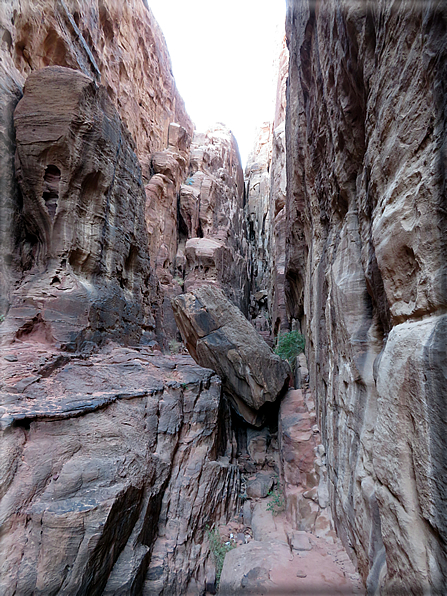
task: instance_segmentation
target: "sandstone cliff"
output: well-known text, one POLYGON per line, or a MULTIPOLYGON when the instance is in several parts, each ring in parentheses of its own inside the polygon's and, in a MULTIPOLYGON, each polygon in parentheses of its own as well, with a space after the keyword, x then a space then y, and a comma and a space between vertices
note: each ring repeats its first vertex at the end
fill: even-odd
POLYGON ((291 316, 300 320, 306 333, 311 383, 317 402, 318 419, 327 453, 332 508, 338 531, 355 556, 371 594, 384 587, 390 592, 420 593, 421 589, 442 590, 447 576, 446 471, 445 444, 446 414, 446 239, 445 154, 446 98, 446 6, 438 2, 323 2, 288 0, 287 33, 290 54, 286 127, 287 163, 287 245, 286 252, 287 304, 291 316))
MULTIPOLYGON (((144 0, 11 0, 0 5, 0 336, 2 343, 0 398, 0 588, 4 594, 202 594, 214 570, 206 528, 235 512, 240 491, 247 497, 243 523, 251 528, 259 558, 244 561, 244 573, 226 578, 245 588, 248 576, 273 589, 270 576, 259 565, 277 531, 262 499, 283 481, 288 545, 271 551, 271 569, 299 547, 304 533, 336 543, 333 522, 371 594, 442 592, 447 576, 446 346, 447 332, 445 153, 447 13, 440 1, 388 3, 383 0, 288 0, 287 41, 280 58, 277 106, 273 123, 263 126, 243 178, 236 140, 223 124, 195 134, 175 86, 164 39, 144 0), (297 391, 290 391, 260 429, 230 411, 217 376, 184 356, 162 357, 156 347, 178 336, 170 300, 182 292, 221 293, 200 288, 211 284, 221 289, 270 341, 282 330, 299 326, 306 335, 307 363, 300 359, 297 391)), ((224 383, 245 384, 258 392, 257 408, 266 396, 257 378, 256 353, 237 354, 232 343, 210 347, 210 363, 220 349, 231 362, 224 383)), ((204 303, 194 306, 199 326, 204 323, 204 303)), ((292 564, 294 587, 303 578, 292 564)))
MULTIPOLYGON (((0 16, 2 29, 0 171, 1 246, 0 263, 0 333, 3 345, 0 367, 0 512, 2 531, 0 542, 0 592, 9 593, 167 594, 201 593, 216 572, 205 527, 226 519, 235 509, 239 493, 239 471, 235 465, 230 413, 217 376, 185 357, 162 357, 156 346, 170 336, 163 323, 171 317, 165 299, 172 292, 179 234, 178 193, 189 171, 192 127, 175 88, 164 38, 143 2, 58 2, 2 2, 0 16), (140 345, 130 350, 116 344, 140 345)), ((222 207, 229 220, 213 227, 225 231, 229 251, 241 241, 228 230, 242 224, 243 188, 235 140, 214 136, 214 154, 207 182, 216 203, 218 192, 224 189, 222 207)))
POLYGON ((285 302, 284 281, 285 251, 286 232, 285 227, 286 203, 286 155, 285 134, 286 86, 288 67, 288 50, 284 40, 278 58, 278 72, 275 115, 272 123, 264 123, 260 128, 253 150, 248 159, 245 172, 247 195, 246 213, 250 251, 251 279, 251 302, 250 314, 256 328, 271 344, 279 332, 289 329, 290 324, 285 302))
POLYGON ((168 144, 169 124, 175 121, 192 133, 192 124, 185 110, 183 101, 177 92, 171 70, 171 63, 163 35, 146 3, 141 0, 131 0, 123 3, 112 0, 41 0, 23 1, 2 2, 0 13, 0 25, 3 31, 2 68, 10 78, 22 84, 31 71, 48 66, 57 65, 79 70, 105 86, 122 119, 135 141, 144 176, 150 177, 150 157, 152 153, 164 150, 168 144))
POLYGON ((20 227, 17 250, 21 280, 10 294, 10 304, 6 320, 0 331, 3 337, 14 336, 18 338, 39 333, 48 341, 73 352, 89 342, 102 343, 107 336, 135 344, 146 330, 152 340, 155 327, 152 304, 157 294, 157 283, 150 266, 147 234, 144 224, 145 197, 139 164, 133 149, 133 142, 104 89, 78 71, 60 67, 49 67, 29 75, 24 90, 24 95, 15 109, 16 150, 15 169, 21 192, 20 227))
MULTIPOLYGON (((31 263, 21 264, 18 248, 28 246, 28 253, 36 252, 36 230, 27 230, 22 217, 21 197, 14 178, 13 155, 15 142, 11 115, 21 95, 25 78, 32 72, 44 67, 57 65, 80 71, 104 87, 121 120, 133 139, 131 144, 141 166, 140 174, 135 172, 138 185, 148 184, 157 169, 160 151, 177 164, 170 176, 158 177, 146 191, 149 220, 146 233, 141 227, 140 214, 136 214, 141 234, 136 242, 145 254, 148 246, 152 270, 157 268, 157 261, 165 243, 157 232, 158 221, 163 221, 176 230, 176 192, 185 177, 189 159, 188 147, 192 133, 192 124, 185 111, 183 102, 177 93, 163 36, 148 7, 140 0, 123 3, 109 1, 57 0, 33 2, 14 1, 0 6, 0 26, 2 30, 2 61, 0 67, 2 144, 0 173, 1 211, 1 232, 0 283, 2 316, 6 314, 11 298, 11 291, 18 284, 22 267, 30 269, 31 263), (157 198, 156 216, 150 219, 153 214, 151 188, 158 186, 162 186, 157 198), (172 214, 174 200, 175 219, 172 214)), ((155 317, 160 340, 162 321, 162 297, 151 280, 147 289, 150 306, 144 316, 155 317)), ((110 182, 108 173, 100 180, 85 182, 92 193, 105 189, 110 182)), ((86 242, 96 244, 101 241, 96 234, 98 226, 89 224, 81 232, 89 237, 86 242)), ((129 266, 138 257, 135 244, 126 257, 129 266)), ((105 214, 110 218, 120 227, 115 214, 105 214)), ((48 110, 57 98, 49 97, 48 110)), ((63 173, 61 191, 68 173, 63 173)), ((170 250, 176 252, 176 238, 170 250)), ((104 139, 108 139, 108 132, 103 132, 104 139)), ((47 102, 44 94, 40 101, 47 102)), ((41 189, 45 192, 54 192, 49 189, 41 189)), ((113 326, 109 321, 106 328, 113 326)))
POLYGON ((247 261, 248 250, 244 212, 245 193, 243 175, 237 143, 231 131, 225 125, 217 124, 205 133, 196 133, 191 146, 189 177, 182 186, 179 199, 179 246, 177 256, 177 271, 184 280, 184 290, 189 291, 203 284, 214 283, 224 290, 228 298, 244 312, 247 313, 249 288, 248 271, 249 265, 247 261))

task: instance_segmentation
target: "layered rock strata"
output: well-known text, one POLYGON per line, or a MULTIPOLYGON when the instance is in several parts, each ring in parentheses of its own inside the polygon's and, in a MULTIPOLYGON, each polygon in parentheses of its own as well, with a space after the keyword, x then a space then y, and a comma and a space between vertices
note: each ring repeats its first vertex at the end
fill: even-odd
POLYGON ((262 425, 265 420, 260 410, 267 404, 273 402, 283 393, 289 382, 290 369, 287 363, 274 354, 239 310, 225 296, 219 288, 211 285, 198 288, 195 292, 181 295, 174 299, 172 303, 177 323, 183 339, 190 353, 199 364, 213 369, 221 377, 225 390, 237 412, 249 423, 256 426, 262 425))
POLYGON ((249 265, 247 261, 248 249, 244 213, 245 192, 243 175, 237 143, 231 131, 223 125, 218 124, 204 133, 196 133, 191 146, 189 176, 181 187, 179 199, 179 245, 176 260, 177 276, 182 281, 184 292, 193 291, 202 285, 211 283, 220 287, 231 301, 247 315, 249 292, 249 265))
POLYGON ((172 73, 170 59, 163 35, 146 2, 142 0, 131 0, 125 3, 119 3, 112 0, 14 0, 2 4, 0 12, 0 24, 3 31, 2 60, 1 68, 14 80, 22 84, 30 73, 43 67, 57 65, 79 70, 103 85, 136 143, 136 152, 142 165, 143 177, 150 179, 151 155, 168 147, 169 126, 172 121, 178 123, 192 135, 192 123, 185 111, 184 104, 177 91, 172 73))
POLYGON ((290 54, 286 127, 287 159, 287 208, 286 291, 290 316, 300 319, 306 331, 310 378, 327 458, 331 504, 337 528, 358 563, 371 595, 379 591, 419 593, 423 590, 442 591, 447 578, 446 459, 445 311, 447 303, 446 279, 445 152, 446 11, 442 3, 324 2, 288 0, 287 33, 290 54))
POLYGON ((213 372, 199 367, 188 357, 163 357, 145 349, 109 348, 103 353, 88 357, 59 352, 35 343, 17 342, 2 352, 0 407, 1 442, 0 453, 0 515, 2 530, 0 541, 0 592, 5 595, 34 593, 51 594, 167 594, 204 593, 206 576, 212 564, 204 525, 222 520, 225 524, 227 512, 235 509, 239 491, 238 467, 231 465, 232 447, 228 436, 218 430, 228 426, 228 413, 221 399, 221 382, 213 372))
POLYGON ((191 138, 186 129, 176 123, 171 123, 169 129, 168 146, 165 150, 154 153, 151 157, 151 167, 154 174, 145 187, 146 195, 146 206, 145 217, 149 238, 149 253, 157 278, 161 285, 162 295, 162 307, 163 333, 159 333, 159 340, 162 344, 177 337, 177 330, 171 308, 170 299, 182 292, 183 277, 179 275, 177 254, 179 242, 179 197, 181 185, 185 180, 190 167, 189 152, 191 138))
POLYGON ((15 109, 16 153, 15 168, 21 191, 20 233, 18 250, 22 279, 10 296, 10 308, 0 331, 3 337, 38 334, 47 341, 74 350, 86 342, 101 343, 107 336, 126 342, 137 342, 146 331, 152 340, 155 332, 154 308, 157 300, 157 282, 150 266, 147 233, 144 223, 145 196, 139 163, 133 149, 133 142, 105 90, 79 71, 61 67, 48 67, 30 75, 24 88, 24 95, 15 109))
MULTIPOLYGON (((165 280, 164 270, 173 264, 161 256, 167 243, 160 239, 161 233, 169 238, 169 228, 177 230, 177 218, 176 193, 185 176, 189 161, 189 145, 193 127, 175 86, 166 45, 162 34, 147 5, 141 0, 135 0, 121 4, 109 0, 89 2, 83 0, 20 2, 14 1, 0 5, 0 25, 2 32, 2 60, 0 66, 1 120, 3 148, 0 159, 1 250, 0 263, 1 316, 7 312, 10 301, 10 294, 21 275, 21 265, 16 248, 18 244, 24 244, 20 194, 14 179, 13 158, 15 141, 12 123, 12 113, 21 95, 24 82, 29 74, 43 67, 57 65, 80 71, 105 88, 110 99, 135 142, 134 150, 141 165, 140 178, 146 186, 156 172, 156 177, 147 192, 147 217, 149 237, 149 253, 154 269, 162 261, 160 279, 165 280), (176 163, 169 173, 163 166, 163 158, 176 163), (164 158, 159 155, 167 152, 164 158)), ((162 309, 158 309, 158 338, 161 339, 162 309)), ((176 254, 177 236, 173 245, 168 244, 168 252, 176 254)))

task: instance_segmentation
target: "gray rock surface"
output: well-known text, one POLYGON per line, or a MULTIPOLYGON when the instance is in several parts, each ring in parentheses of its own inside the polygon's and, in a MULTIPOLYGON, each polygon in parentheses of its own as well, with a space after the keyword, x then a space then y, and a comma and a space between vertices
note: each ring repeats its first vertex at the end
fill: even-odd
POLYGON ((199 287, 194 293, 180 295, 172 301, 176 321, 185 343, 192 357, 200 364, 215 371, 222 379, 224 389, 229 396, 236 410, 251 424, 258 425, 263 421, 257 411, 267 403, 274 402, 287 386, 290 370, 288 364, 275 355, 237 308, 228 300, 220 289, 212 285, 199 287))
POLYGON ((205 538, 206 521, 223 519, 234 509, 239 491, 238 469, 229 463, 232 448, 217 431, 226 412, 222 407, 220 381, 213 372, 199 367, 188 356, 164 357, 145 349, 112 348, 88 358, 49 350, 46 346, 20 342, 6 349, 6 355, 16 355, 17 361, 3 359, 1 365, 0 420, 0 522, 3 530, 0 539, 0 593, 5 594, 133 594, 185 594, 190 582, 205 588, 205 570, 209 552, 205 538), (17 387, 22 378, 30 383, 23 390, 17 387))
POLYGON ((253 149, 247 160, 245 175, 247 198, 246 206, 252 282, 251 292, 250 315, 256 328, 266 340, 272 342, 279 332, 286 331, 290 328, 286 307, 284 285, 285 277, 286 229, 286 148, 285 131, 286 85, 288 70, 288 50, 284 41, 279 49, 276 106, 273 122, 264 123, 259 129, 253 149))
POLYGON ((446 263, 445 156, 446 4, 433 1, 390 4, 381 0, 374 2, 288 0, 287 36, 290 54, 286 127, 287 151, 287 214, 286 289, 289 313, 300 321, 306 331, 310 381, 316 400, 318 421, 325 450, 331 507, 337 529, 373 593, 383 591, 412 593, 443 591, 447 580, 446 465, 446 395, 445 314, 447 303, 446 263))
POLYGON ((247 496, 251 498, 262 498, 266 497, 273 486, 273 479, 272 475, 265 473, 261 472, 255 475, 257 476, 251 480, 247 480, 247 489, 246 487, 247 496))

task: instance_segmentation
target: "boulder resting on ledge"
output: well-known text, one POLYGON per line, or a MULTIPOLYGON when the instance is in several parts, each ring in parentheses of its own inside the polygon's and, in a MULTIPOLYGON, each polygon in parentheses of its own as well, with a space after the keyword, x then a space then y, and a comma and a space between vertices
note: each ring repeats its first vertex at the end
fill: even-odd
POLYGON ((287 386, 290 372, 289 365, 273 352, 243 315, 240 310, 229 301, 218 287, 211 285, 199 287, 192 293, 188 293, 177 296, 172 301, 175 318, 182 337, 192 357, 201 366, 213 369, 222 379, 224 390, 238 413, 249 423, 258 426, 263 422, 262 409, 266 403, 275 401, 287 386))

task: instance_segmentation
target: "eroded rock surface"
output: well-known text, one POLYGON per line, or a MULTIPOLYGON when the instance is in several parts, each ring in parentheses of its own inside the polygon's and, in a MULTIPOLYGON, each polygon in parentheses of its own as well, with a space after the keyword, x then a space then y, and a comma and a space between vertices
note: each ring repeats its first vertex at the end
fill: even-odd
POLYGON ((212 285, 199 287, 195 292, 181 295, 173 300, 173 308, 179 330, 190 353, 198 363, 214 370, 222 379, 224 389, 230 397, 237 412, 250 423, 259 426, 262 422, 263 418, 258 411, 266 404, 276 401, 288 384, 290 369, 287 363, 274 354, 239 310, 228 300, 220 289, 212 285))
POLYGON ((15 168, 21 191, 19 262, 23 275, 10 297, 10 308, 0 331, 3 338, 38 335, 47 342, 74 350, 87 342, 101 343, 107 335, 121 341, 137 342, 146 331, 149 340, 154 338, 155 326, 154 313, 159 289, 149 261, 147 232, 144 223, 145 196, 139 163, 134 151, 134 144, 105 90, 79 71, 61 67, 49 67, 33 73, 28 77, 22 98, 15 109, 16 153, 15 168))
POLYGON ((189 176, 181 188, 179 202, 180 221, 179 226, 180 237, 177 258, 177 271, 184 284, 184 291, 189 292, 205 284, 212 282, 222 288, 228 298, 246 314, 248 307, 249 279, 249 265, 247 261, 248 248, 246 240, 244 210, 244 182, 238 147, 235 138, 229 129, 219 123, 204 133, 196 133, 191 144, 191 152, 189 176))
POLYGON ((5 595, 39 592, 43 594, 184 594, 191 585, 197 593, 204 589, 209 553, 205 525, 226 518, 226 513, 234 509, 239 489, 238 469, 230 464, 231 447, 225 435, 218 431, 226 415, 221 396, 221 383, 213 372, 199 367, 188 357, 163 357, 145 349, 108 348, 105 352, 88 358, 60 352, 25 342, 17 342, 2 352, 1 367, 0 519, 3 531, 0 540, 0 592, 5 595))
POLYGON ((444 3, 427 1, 391 5, 385 1, 358 3, 349 1, 317 3, 288 0, 287 34, 290 53, 286 125, 288 190, 286 288, 289 313, 305 325, 311 386, 317 403, 318 422, 326 452, 331 504, 337 529, 358 564, 371 594, 383 589, 413 593, 442 590, 447 578, 447 528, 445 516, 446 474, 446 416, 445 354, 446 262, 445 173, 445 145, 446 15, 444 3))
MULTIPOLYGON (((44 67, 57 65, 80 71, 105 88, 123 123, 134 139, 133 149, 141 165, 139 179, 146 187, 147 200, 146 217, 149 240, 141 241, 140 246, 145 253, 148 245, 152 267, 159 270, 159 279, 168 287, 168 297, 177 286, 169 277, 173 272, 172 258, 177 249, 177 215, 176 194, 185 177, 189 161, 189 147, 193 126, 175 86, 169 56, 163 36, 147 4, 140 0, 136 0, 123 4, 111 1, 57 0, 20 2, 13 0, 0 6, 0 24, 2 31, 2 60, 0 64, 1 92, 1 120, 3 149, 1 153, 1 246, 0 265, 1 315, 6 314, 11 301, 11 292, 20 278, 23 265, 17 252, 18 246, 30 249, 37 243, 34 237, 29 238, 23 225, 20 193, 14 179, 13 158, 16 146, 11 115, 21 95, 27 75, 44 67), (163 159, 173 164, 173 168, 166 168, 163 159)), ((151 296, 156 313, 157 340, 163 342, 162 323, 166 304, 163 297, 151 296)), ((89 253, 92 244, 102 243, 101 238, 93 237, 101 225, 97 222, 83 229, 81 240, 91 238, 79 250, 89 253)), ((101 192, 101 182, 110 183, 110 171, 102 182, 93 179, 87 185, 92 193, 101 192)), ((112 311, 122 310, 119 288, 114 294, 112 311)), ((122 255, 132 270, 136 254, 122 255)), ((168 312, 166 323, 172 327, 172 312, 168 312)), ((112 212, 108 222, 114 225, 115 216, 112 212)), ((144 286, 153 286, 153 281, 144 280, 144 286)), ((136 329, 128 329, 128 333, 134 338, 136 329)), ((124 313, 125 317, 134 318, 135 313, 124 313)), ((48 204, 54 209, 54 196, 48 204)), ((45 286, 50 280, 44 279, 40 285, 45 286)), ((49 188, 43 192, 58 192, 49 188)), ((111 320, 104 324, 110 328, 111 320)), ((110 131, 104 131, 106 139, 110 131)))
POLYGON ((268 342, 272 343, 279 332, 287 331, 290 327, 289 314, 286 307, 284 284, 285 278, 286 218, 286 170, 285 109, 286 84, 288 68, 288 50, 284 40, 278 59, 278 70, 276 108, 273 121, 262 125, 259 130, 253 150, 248 159, 245 172, 247 198, 246 207, 251 266, 251 292, 250 315, 256 328, 268 342))
POLYGON ((12 0, 1 4, 0 21, 3 32, 2 61, 1 68, 14 80, 22 84, 30 73, 43 67, 57 65, 81 71, 106 87, 107 92, 136 143, 136 151, 146 179, 150 178, 151 154, 168 148, 169 125, 173 122, 178 123, 192 135, 192 124, 185 110, 184 103, 177 91, 171 68, 171 62, 163 35, 146 2, 137 0, 121 3, 110 0, 12 0))

